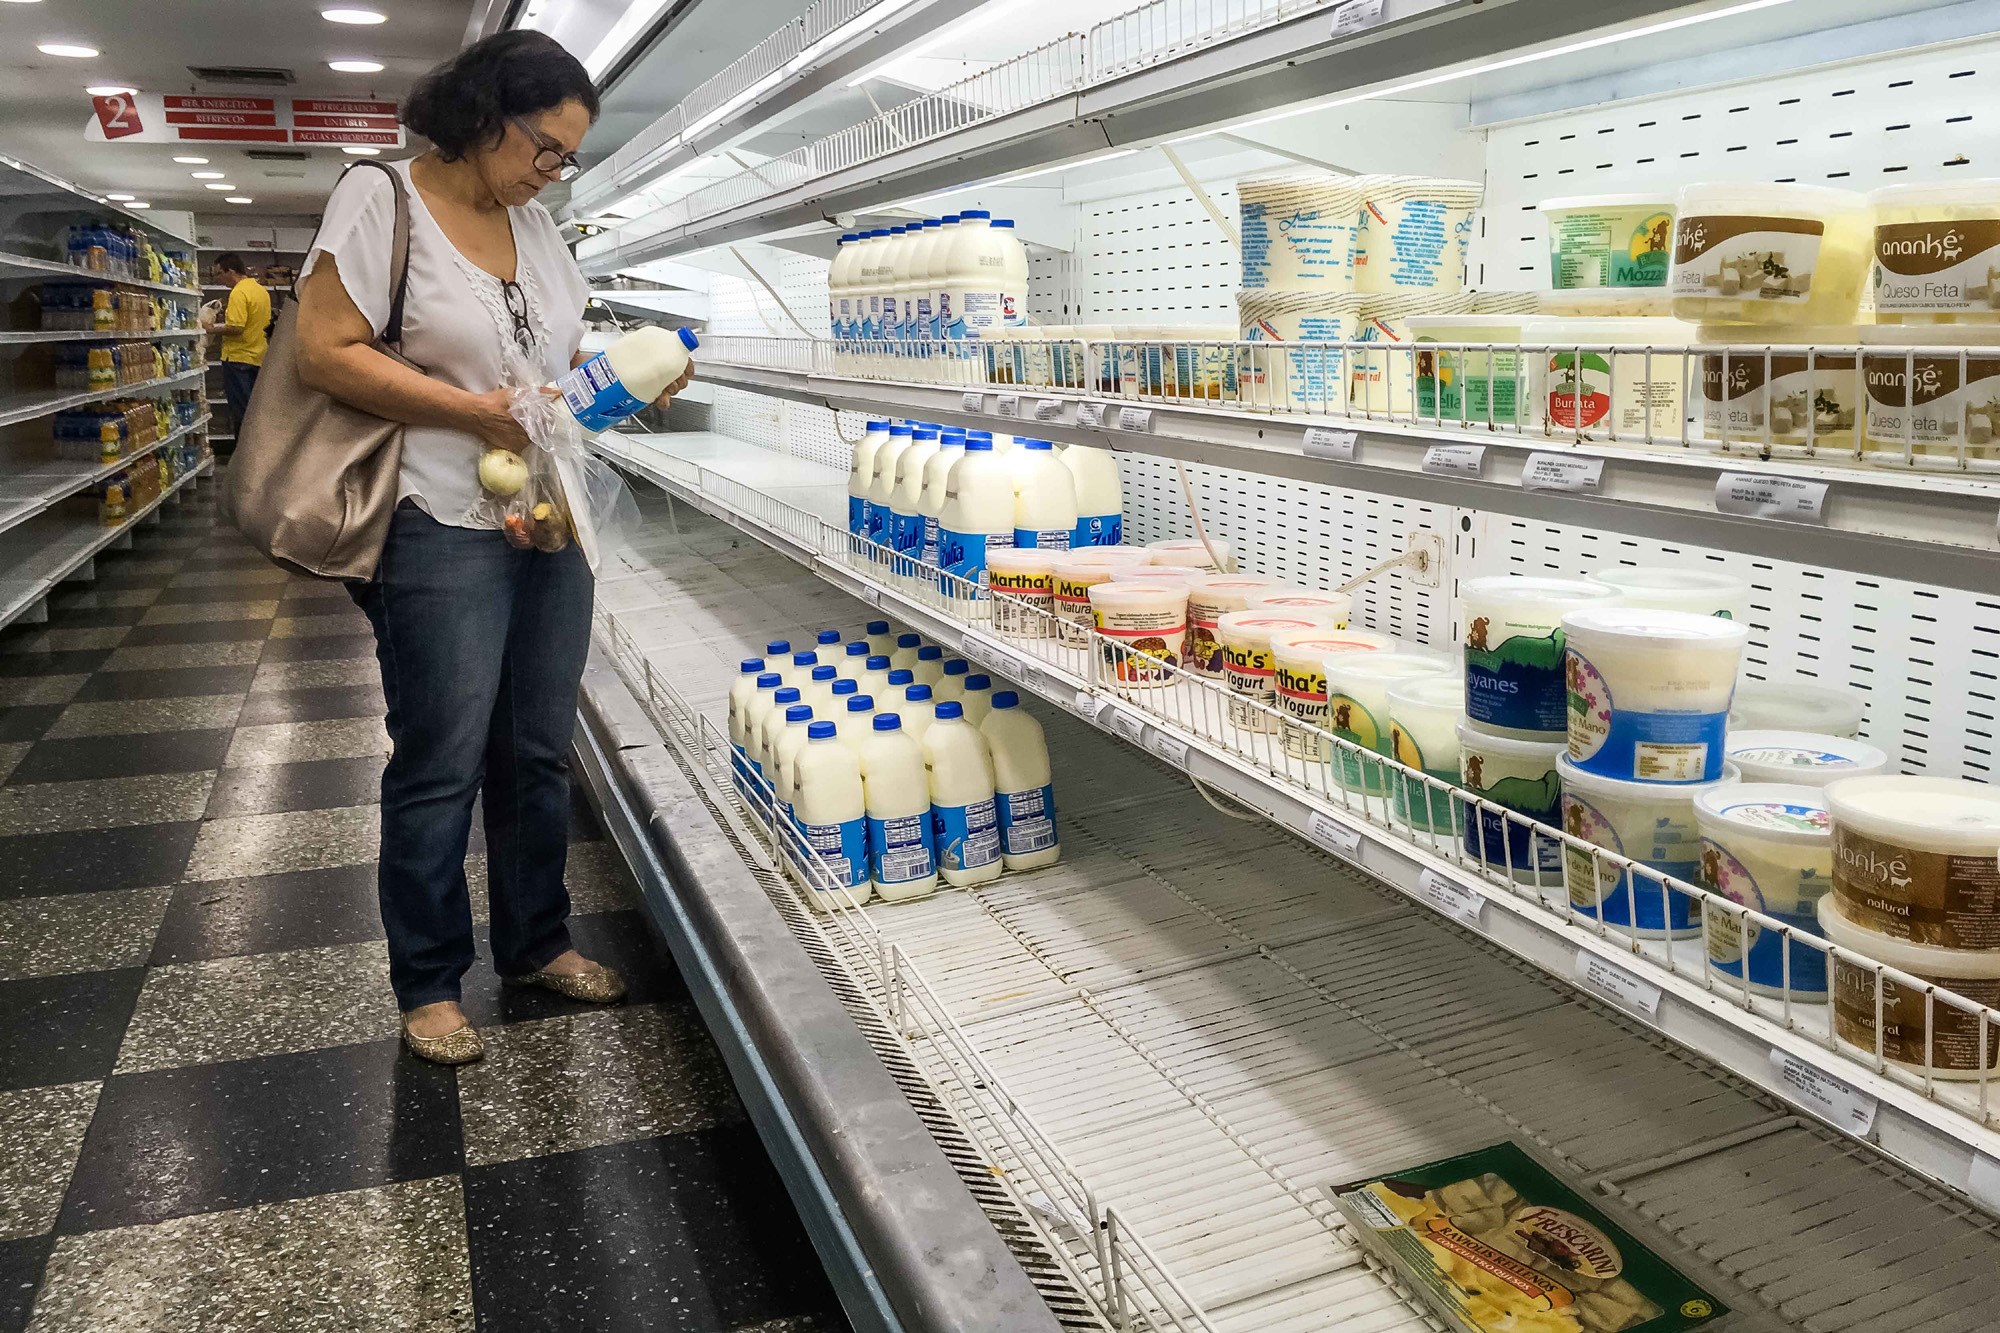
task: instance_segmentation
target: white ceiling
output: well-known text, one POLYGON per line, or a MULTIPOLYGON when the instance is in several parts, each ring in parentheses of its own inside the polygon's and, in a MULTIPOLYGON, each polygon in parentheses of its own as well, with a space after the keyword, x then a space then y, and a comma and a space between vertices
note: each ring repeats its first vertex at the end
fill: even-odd
POLYGON ((462 46, 474 0, 340 0, 385 12, 388 22, 370 27, 335 25, 318 16, 336 0, 41 0, 37 3, 0 3, 0 150, 98 192, 130 192, 160 208, 190 209, 214 219, 232 210, 188 175, 194 169, 219 169, 255 203, 239 209, 244 215, 315 214, 348 157, 336 148, 312 148, 307 162, 254 162, 238 147, 86 142, 82 131, 91 114, 87 84, 126 84, 146 92, 285 93, 296 96, 369 96, 399 100, 424 72, 462 46), (290 68, 298 81, 287 90, 193 83, 190 64, 290 68), (36 44, 54 40, 96 47, 102 55, 83 61, 42 55, 36 44), (376 59, 386 66, 380 74, 337 74, 324 63, 340 57, 376 59), (207 156, 211 168, 174 165, 175 154, 207 156))

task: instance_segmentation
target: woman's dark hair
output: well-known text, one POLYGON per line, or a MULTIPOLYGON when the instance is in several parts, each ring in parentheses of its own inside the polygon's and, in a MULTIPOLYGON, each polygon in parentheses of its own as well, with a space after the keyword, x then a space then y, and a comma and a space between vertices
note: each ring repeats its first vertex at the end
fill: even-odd
POLYGON ((402 121, 412 131, 430 140, 445 160, 457 160, 476 149, 495 146, 504 136, 509 116, 530 116, 555 109, 571 99, 583 104, 594 123, 601 107, 597 91, 584 65, 547 34, 531 30, 511 30, 482 39, 426 74, 404 101, 402 121))

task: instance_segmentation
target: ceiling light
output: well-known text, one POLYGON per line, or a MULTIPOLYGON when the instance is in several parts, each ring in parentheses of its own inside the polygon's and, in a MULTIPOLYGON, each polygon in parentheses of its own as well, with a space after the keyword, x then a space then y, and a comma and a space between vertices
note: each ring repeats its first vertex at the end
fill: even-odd
POLYGON ((252 198, 245 196, 230 196, 225 199, 225 202, 235 205, 246 205, 255 202, 252 198))
POLYGON ((384 67, 382 63, 370 60, 352 59, 342 59, 327 62, 330 70, 345 73, 374 73, 382 71, 384 67))
POLYGON ((356 156, 367 157, 379 156, 381 148, 370 146, 347 145, 342 148, 343 153, 356 156))
POLYGON ((219 171, 197 171, 190 173, 193 178, 199 180, 223 180, 226 174, 219 171))
POLYGON ((230 191, 237 188, 233 184, 210 182, 205 184, 205 188, 212 191, 230 191))
MULTIPOLYGON (((150 203, 143 201, 132 201, 125 206, 129 209, 138 210, 145 210, 151 207, 150 203)), ((19 3, 24 0, 7 0, 7 2, 14 3, 19 3)))
POLYGON ((97 57, 100 53, 96 48, 80 45, 55 42, 46 42, 38 45, 37 49, 42 53, 47 55, 66 58, 87 59, 97 57))
POLYGON ((134 87, 123 85, 92 85, 85 88, 86 94, 95 97, 104 97, 120 95, 136 95, 138 90, 134 87))
POLYGON ((386 21, 386 15, 377 11, 363 8, 328 8, 320 11, 321 17, 327 21, 339 24, 369 26, 381 24, 386 21))
POLYGON ((209 158, 195 156, 177 156, 172 159, 175 163, 189 165, 207 165, 209 158))
POLYGON ((136 200, 136 196, 126 193, 109 193, 104 197, 113 202, 128 203, 136 200))
POLYGON ((40 0, 0 0, 0 2, 20 4, 40 3, 40 0))

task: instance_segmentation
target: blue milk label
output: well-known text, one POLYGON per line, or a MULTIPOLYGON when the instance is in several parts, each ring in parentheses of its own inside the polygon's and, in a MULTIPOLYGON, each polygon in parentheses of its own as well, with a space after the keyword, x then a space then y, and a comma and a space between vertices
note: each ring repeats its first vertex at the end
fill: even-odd
POLYGON ((980 868, 1000 859, 1001 851, 997 802, 993 797, 961 806, 932 805, 932 819, 938 865, 943 870, 968 870, 980 868))
POLYGON ((1056 530, 1041 530, 1016 527, 1013 532, 1013 545, 1018 548, 1066 551, 1071 549, 1074 529, 1056 530))
MULTIPOLYGON (((1003 548, 1013 544, 1013 532, 989 534, 981 533, 963 533, 940 528, 937 565, 942 571, 976 585, 983 591, 986 587, 987 553, 990 549, 1003 548)), ((939 580, 946 595, 966 596, 965 590, 956 588, 947 581, 939 580)))
POLYGON ((863 498, 850 495, 848 500, 847 525, 850 534, 856 536, 865 536, 867 528, 867 514, 868 502, 863 498))
POLYGON ((877 884, 892 885, 919 879, 935 873, 936 863, 930 814, 926 813, 883 818, 867 817, 868 845, 877 884))
POLYGON ((1571 647, 1565 663, 1568 752, 1582 769, 1621 780, 1669 783, 1711 781, 1721 776, 1728 713, 1658 712, 1619 709, 1604 678, 1584 656, 1571 647))
POLYGON ((631 393, 617 376, 606 353, 599 353, 555 381, 560 394, 582 428, 588 431, 602 431, 642 409, 647 403, 631 393))
POLYGON ((891 544, 898 553, 913 559, 921 558, 924 546, 925 521, 921 515, 894 513, 892 519, 891 544))
POLYGON ((889 541, 889 523, 892 515, 890 510, 876 502, 867 501, 864 512, 866 527, 865 535, 868 541, 880 545, 887 545, 889 541))
POLYGON ((1000 823, 1003 854, 1020 856, 1050 849, 1058 845, 1052 783, 1013 793, 999 793, 996 797, 1000 823))
POLYGON ((828 868, 839 887, 858 888, 869 880, 868 821, 862 816, 844 822, 832 824, 804 824, 800 826, 805 842, 828 868))
POLYGON ((1122 514, 1109 514, 1104 515, 1080 517, 1071 537, 1071 548, 1075 549, 1094 546, 1116 546, 1122 542, 1122 514))

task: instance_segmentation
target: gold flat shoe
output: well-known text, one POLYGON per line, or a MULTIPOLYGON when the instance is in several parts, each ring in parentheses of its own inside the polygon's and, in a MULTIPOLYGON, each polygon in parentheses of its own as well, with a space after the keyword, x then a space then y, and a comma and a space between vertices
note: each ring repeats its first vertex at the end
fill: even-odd
POLYGON ((615 1003, 626 996, 626 987, 622 978, 615 970, 600 965, 589 971, 576 974, 556 974, 544 970, 506 978, 515 984, 538 986, 575 1001, 599 1004, 615 1003))
POLYGON ((471 1063, 482 1059, 485 1052, 483 1040, 479 1033, 469 1025, 464 1025, 451 1032, 436 1037, 427 1037, 416 1034, 405 1024, 402 1029, 403 1040, 412 1052, 422 1059, 442 1065, 459 1065, 471 1063))

